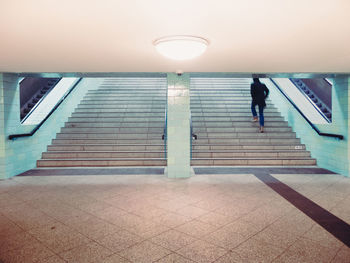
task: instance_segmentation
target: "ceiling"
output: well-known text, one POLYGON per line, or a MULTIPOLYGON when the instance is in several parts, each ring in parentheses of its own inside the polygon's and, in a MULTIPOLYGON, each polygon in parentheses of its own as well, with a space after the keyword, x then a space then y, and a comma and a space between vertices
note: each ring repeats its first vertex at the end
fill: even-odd
POLYGON ((174 1, 164 0, 0 0, 0 72, 173 72, 179 70, 186 72, 322 72, 350 73, 350 0, 344 0, 180 0, 174 1), (205 54, 193 60, 182 62, 169 60, 158 54, 151 42, 159 37, 179 34, 202 36, 209 40, 210 44, 205 54))

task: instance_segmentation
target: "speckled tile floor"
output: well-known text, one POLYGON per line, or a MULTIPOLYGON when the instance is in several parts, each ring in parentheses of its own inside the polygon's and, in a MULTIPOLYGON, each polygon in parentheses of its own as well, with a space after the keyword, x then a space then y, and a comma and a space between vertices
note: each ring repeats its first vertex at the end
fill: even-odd
MULTIPOLYGON (((95 175, 66 176, 26 176, 0 181, 0 262, 103 262, 160 262, 350 262, 350 249, 345 241, 335 237, 332 233, 299 209, 252 173, 222 174, 200 174, 188 179, 169 179, 160 174, 146 175, 128 174, 95 175)), ((343 221, 346 225, 350 224, 350 179, 334 174, 309 174, 275 173, 269 172, 272 176, 306 198, 324 209, 331 215, 343 221)))

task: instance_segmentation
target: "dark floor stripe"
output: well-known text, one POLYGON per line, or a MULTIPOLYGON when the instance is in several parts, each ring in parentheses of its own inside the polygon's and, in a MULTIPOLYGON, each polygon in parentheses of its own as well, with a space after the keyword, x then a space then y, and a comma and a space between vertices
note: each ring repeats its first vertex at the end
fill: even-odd
POLYGON ((287 185, 283 183, 274 177, 267 173, 256 173, 255 176, 280 195, 312 219, 339 240, 349 247, 350 247, 350 225, 341 219, 332 214, 328 211, 296 191, 287 185))

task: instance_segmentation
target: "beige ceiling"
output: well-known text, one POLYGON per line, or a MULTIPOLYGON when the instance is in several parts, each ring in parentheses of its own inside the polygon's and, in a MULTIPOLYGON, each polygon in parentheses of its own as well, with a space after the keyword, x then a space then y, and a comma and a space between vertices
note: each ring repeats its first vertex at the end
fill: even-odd
POLYGON ((350 72, 350 0, 188 0, 18 0, 0 0, 0 72, 170 72, 181 70, 188 72, 350 72), (151 42, 158 37, 174 34, 196 35, 209 39, 210 44, 206 53, 199 58, 184 62, 178 62, 160 57, 151 42))

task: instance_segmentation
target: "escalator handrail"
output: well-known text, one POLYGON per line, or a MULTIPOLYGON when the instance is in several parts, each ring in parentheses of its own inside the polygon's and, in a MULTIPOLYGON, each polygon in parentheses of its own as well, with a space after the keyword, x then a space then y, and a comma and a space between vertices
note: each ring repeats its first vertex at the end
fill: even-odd
POLYGON ((271 77, 270 79, 271 81, 277 88, 285 97, 301 115, 308 123, 317 133, 318 135, 323 136, 337 138, 341 140, 345 139, 343 135, 328 133, 324 133, 319 130, 303 113, 299 108, 290 98, 277 84, 271 77))
POLYGON ((78 80, 70 89, 51 110, 47 116, 33 129, 30 133, 18 134, 9 135, 8 138, 9 140, 13 140, 17 138, 33 136, 46 121, 55 111, 68 96, 74 89, 82 79, 83 78, 79 78, 78 80))

